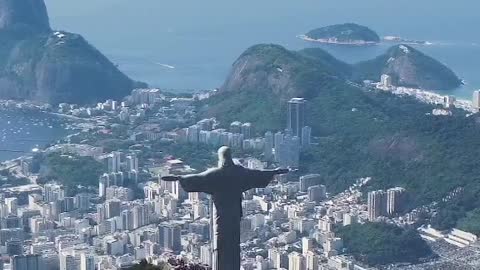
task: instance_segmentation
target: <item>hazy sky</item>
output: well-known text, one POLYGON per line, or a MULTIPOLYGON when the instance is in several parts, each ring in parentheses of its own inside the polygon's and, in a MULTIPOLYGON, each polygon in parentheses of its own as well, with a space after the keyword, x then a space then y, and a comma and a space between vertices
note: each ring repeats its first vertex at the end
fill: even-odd
POLYGON ((480 0, 461 0, 457 1, 445 0, 319 0, 245 0, 241 1, 207 0, 203 1, 193 0, 188 1, 182 0, 163 1, 159 0, 83 0, 79 1, 69 0, 46 0, 50 13, 53 25, 58 28, 68 28, 74 30, 86 30, 93 35, 98 35, 100 31, 116 31, 114 33, 132 31, 139 27, 152 27, 152 33, 165 31, 199 29, 206 27, 213 31, 216 25, 218 30, 224 30, 226 25, 233 30, 242 28, 237 25, 247 25, 258 26, 251 31, 271 31, 271 26, 276 24, 280 27, 289 24, 298 25, 298 28, 319 26, 328 23, 351 21, 370 25, 380 32, 387 32, 392 29, 407 32, 429 31, 431 36, 441 37, 441 33, 447 31, 454 31, 459 35, 466 34, 459 27, 468 24, 480 25, 480 17, 477 12, 480 8, 480 0))
MULTIPOLYGON (((294 37, 315 28, 335 23, 356 22, 370 27, 382 35, 397 35, 411 39, 426 40, 441 44, 480 44, 480 15, 480 0, 264 0, 244 0, 240 1, 218 0, 170 0, 46 0, 53 27, 82 34, 132 77, 165 87, 218 87, 225 77, 231 64, 246 47, 259 43, 277 43, 292 49, 300 49, 309 45, 294 37), (176 70, 167 70, 157 64, 164 63, 175 66, 176 70)), ((448 64, 463 76, 470 72, 472 78, 480 59, 469 57, 473 54, 477 54, 478 48, 471 52, 462 48, 464 55, 455 48, 445 52, 443 47, 432 47, 426 52, 448 64)), ((367 49, 359 53, 354 50, 344 50, 334 54, 346 61, 356 61, 375 56, 386 48, 367 49)))

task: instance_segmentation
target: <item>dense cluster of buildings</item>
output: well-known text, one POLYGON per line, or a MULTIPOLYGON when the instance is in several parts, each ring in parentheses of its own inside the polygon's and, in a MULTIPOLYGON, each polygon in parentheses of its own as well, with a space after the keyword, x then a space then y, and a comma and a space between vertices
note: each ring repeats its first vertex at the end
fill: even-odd
MULTIPOLYGON (((52 182, 0 189, 0 252, 3 256, 0 269, 25 270, 68 270, 121 269, 146 259, 155 265, 173 256, 179 256, 189 261, 211 265, 212 259, 210 211, 213 203, 205 193, 186 193, 178 182, 167 182, 160 180, 162 176, 190 174, 197 171, 173 156, 143 159, 141 150, 125 149, 104 153, 102 148, 88 145, 64 143, 45 149, 46 153, 57 151, 64 155, 90 156, 103 163, 106 171, 98 178, 98 187, 91 187, 77 194, 71 194, 65 186, 52 182), (150 174, 146 179, 139 176, 143 172, 150 174)), ((338 270, 367 269, 345 253, 343 241, 335 232, 335 227, 384 219, 396 222, 397 214, 402 213, 406 203, 406 191, 401 188, 370 192, 366 204, 360 190, 370 179, 361 179, 347 190, 334 196, 328 194, 321 174, 294 175, 278 176, 269 186, 246 191, 242 202, 243 216, 241 222, 241 266, 243 270, 287 269, 292 270, 338 270)), ((213 147, 226 145, 249 152, 249 157, 236 160, 248 168, 261 169, 268 167, 299 167, 300 153, 311 145, 311 128, 306 125, 307 100, 300 98, 291 99, 287 105, 286 130, 258 134, 251 123, 232 122, 223 130, 215 119, 194 120, 192 102, 203 97, 185 98, 167 98, 156 89, 138 89, 124 102, 107 101, 97 105, 96 109, 105 112, 99 119, 105 123, 123 121, 127 124, 140 119, 128 133, 132 141, 147 148, 156 140, 166 140, 172 143, 209 145, 213 147)), ((19 173, 34 182, 39 176, 31 172, 32 158, 21 159, 19 173)), ((104 126, 95 131, 111 134, 104 126)), ((72 110, 72 106, 65 106, 64 110, 72 110)))
POLYGON ((216 128, 218 124, 214 118, 210 119, 204 119, 191 126, 179 130, 175 133, 173 138, 177 141, 182 143, 201 144, 217 147, 225 145, 235 149, 241 149, 251 151, 261 152, 265 161, 272 162, 276 162, 282 167, 298 167, 302 148, 306 150, 311 143, 311 128, 305 124, 306 104, 306 100, 302 98, 293 98, 288 102, 287 125, 285 131, 273 133, 269 131, 265 133, 263 137, 255 137, 255 130, 251 123, 242 123, 238 121, 232 122, 228 129, 216 128))
POLYGON ((367 85, 371 85, 375 88, 391 92, 398 95, 407 95, 415 97, 421 101, 426 103, 442 105, 446 110, 440 110, 437 108, 433 110, 433 115, 441 115, 448 116, 452 114, 448 109, 459 108, 467 111, 472 113, 476 113, 480 111, 480 90, 473 91, 473 95, 472 100, 464 100, 458 99, 452 95, 448 95, 444 96, 436 93, 425 90, 414 88, 394 86, 393 80, 391 76, 387 74, 383 74, 380 78, 380 82, 371 84, 371 81, 366 81, 367 85))

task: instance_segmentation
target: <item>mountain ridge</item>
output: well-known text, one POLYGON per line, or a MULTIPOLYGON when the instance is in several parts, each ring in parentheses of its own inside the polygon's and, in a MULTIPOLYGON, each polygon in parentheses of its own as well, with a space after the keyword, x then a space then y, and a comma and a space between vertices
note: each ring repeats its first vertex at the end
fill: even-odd
POLYGON ((400 44, 389 48, 385 53, 379 56, 374 59, 361 62, 354 65, 355 75, 356 79, 362 79, 377 80, 383 74, 391 75, 394 85, 425 89, 430 90, 449 90, 454 89, 460 86, 462 82, 448 67, 435 59, 426 55, 420 51, 408 45, 400 44))
POLYGON ((46 6, 43 0, 0 0, 0 31, 9 30, 17 31, 24 30, 33 30, 33 32, 47 32, 51 30, 46 6))
POLYGON ((48 21, 48 17, 43 0, 0 0, 0 27, 0 37, 3 42, 0 45, 0 98, 9 99, 28 100, 54 104, 63 102, 80 104, 93 103, 111 98, 120 99, 129 94, 133 88, 146 86, 144 84, 135 82, 125 75, 109 60, 80 35, 62 31, 51 31, 48 21), (34 10, 35 6, 41 10, 34 10), (24 7, 21 11, 17 9, 24 7))
POLYGON ((356 73, 355 68, 337 60, 324 51, 291 52, 278 45, 263 44, 251 47, 235 61, 225 83, 214 96, 197 104, 200 117, 216 117, 224 126, 236 120, 252 122, 258 132, 283 130, 285 126, 287 99, 295 97, 307 98, 307 123, 317 139, 310 149, 302 154, 301 173, 322 173, 323 182, 332 193, 343 191, 360 178, 369 177, 373 179, 367 189, 384 189, 396 186, 404 187, 411 193, 410 208, 440 200, 447 194, 459 186, 478 185, 479 188, 465 188, 467 192, 480 189, 480 164, 476 159, 475 149, 480 146, 477 135, 480 130, 480 118, 476 115, 467 119, 465 111, 452 109, 452 116, 434 116, 432 111, 437 105, 423 103, 412 97, 401 97, 385 91, 359 87, 351 82, 350 72, 356 73))

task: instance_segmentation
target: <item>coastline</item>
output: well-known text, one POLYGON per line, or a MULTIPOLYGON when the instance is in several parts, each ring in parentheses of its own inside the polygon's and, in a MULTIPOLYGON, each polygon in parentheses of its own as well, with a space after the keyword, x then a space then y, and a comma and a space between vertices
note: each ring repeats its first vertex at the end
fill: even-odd
POLYGON ((361 40, 339 41, 335 38, 321 39, 316 39, 309 37, 305 35, 299 35, 296 37, 305 41, 315 43, 325 44, 355 46, 368 46, 377 45, 383 43, 401 44, 410 45, 416 45, 427 46, 434 45, 434 43, 427 41, 421 41, 405 39, 399 37, 387 36, 381 38, 380 42, 367 41, 361 40))
MULTIPOLYGON (((48 104, 43 104, 25 101, 5 100, 0 100, 0 112, 4 112, 10 114, 17 114, 22 115, 26 114, 39 115, 43 118, 60 123, 60 126, 54 128, 58 131, 53 132, 56 134, 60 132, 63 135, 50 137, 43 137, 39 138, 35 136, 35 132, 24 134, 20 136, 33 136, 34 138, 26 140, 33 142, 38 142, 29 147, 27 151, 24 143, 23 147, 15 148, 10 143, 15 140, 11 135, 6 147, 2 150, 8 153, 18 153, 18 157, 12 157, 16 155, 10 155, 6 154, 0 161, 0 168, 6 164, 12 164, 25 157, 31 155, 30 150, 39 147, 38 144, 53 144, 60 140, 64 140, 73 133, 80 130, 90 129, 101 124, 100 119, 90 118, 83 118, 65 114, 59 113, 52 109, 52 106, 48 104)), ((47 122, 39 123, 33 121, 29 126, 47 127, 47 131, 53 128, 52 125, 47 122)), ((12 119, 12 124, 16 124, 15 123, 12 119)), ((21 130, 23 126, 19 128, 21 130)))
MULTIPOLYGON (((383 86, 379 83, 374 83, 375 88, 380 90, 387 91, 399 96, 411 96, 424 103, 437 105, 444 104, 444 99, 449 95, 442 95, 438 94, 431 90, 418 89, 414 88, 402 87, 394 87, 396 86, 388 87, 383 86)), ((473 103, 471 101, 463 99, 455 99, 452 105, 456 108, 462 109, 470 113, 477 113, 478 111, 473 107, 473 103)))
POLYGON ((366 46, 377 45, 379 42, 368 41, 360 40, 343 41, 339 41, 335 38, 323 39, 317 39, 311 38, 305 35, 298 35, 297 37, 305 41, 310 42, 325 44, 343 45, 356 46, 366 46))

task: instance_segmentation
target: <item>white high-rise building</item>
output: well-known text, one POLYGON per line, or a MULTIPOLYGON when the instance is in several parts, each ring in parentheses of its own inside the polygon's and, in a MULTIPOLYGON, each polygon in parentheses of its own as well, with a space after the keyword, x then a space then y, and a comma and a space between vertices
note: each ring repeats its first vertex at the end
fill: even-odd
POLYGON ((207 206, 201 202, 197 202, 199 201, 196 202, 192 204, 194 220, 200 219, 206 217, 208 213, 207 206))
MULTIPOLYGON (((80 257, 80 270, 95 270, 95 260, 93 255, 92 254, 82 253, 80 257)), ((70 270, 72 269, 67 269, 70 270)))
POLYGON ((264 154, 265 160, 270 161, 272 161, 273 157, 274 138, 274 136, 272 132, 269 131, 265 133, 264 150, 264 154))
POLYGON ((284 134, 281 132, 276 132, 274 136, 274 141, 275 157, 275 161, 278 162, 279 162, 280 156, 281 148, 283 144, 284 138, 284 134))
POLYGON ((171 223, 163 223, 159 225, 159 243, 161 247, 165 250, 170 251, 179 251, 181 248, 181 238, 180 240, 181 234, 181 227, 178 225, 171 223))
POLYGON ((138 161, 138 157, 135 155, 128 155, 126 158, 126 163, 127 171, 138 171, 139 169, 138 161))
POLYGON ((475 109, 480 110, 480 90, 477 90, 473 92, 473 98, 472 102, 474 110, 475 109))
POLYGON ((116 216, 120 216, 120 209, 121 201, 117 199, 113 199, 115 200, 110 200, 105 202, 105 215, 106 219, 108 219, 116 216))
POLYGON ((374 221, 377 217, 381 216, 385 216, 387 213, 387 196, 386 192, 382 190, 377 190, 379 191, 373 191, 368 193, 368 217, 370 221, 374 221))
POLYGON ((300 146, 300 141, 299 137, 295 136, 286 135, 281 143, 277 146, 277 135, 276 135, 275 142, 276 143, 275 150, 275 156, 276 160, 280 165, 280 166, 284 168, 291 167, 296 168, 299 166, 301 145, 300 146))
POLYGON ((311 142, 311 134, 312 130, 311 127, 307 126, 306 126, 302 128, 302 132, 301 143, 303 148, 308 148, 310 146, 311 142))
POLYGON ((303 237, 302 240, 302 254, 305 255, 310 251, 313 249, 314 241, 314 239, 306 237, 303 237))
POLYGON ((311 251, 308 251, 305 256, 306 256, 306 270, 318 270, 319 268, 319 259, 318 255, 311 251))
POLYGON ((287 113, 287 129, 292 131, 292 135, 297 137, 302 138, 302 129, 305 125, 305 120, 306 100, 303 98, 293 98, 288 102, 287 113))
POLYGON ((288 255, 289 261, 288 270, 305 270, 305 259, 303 255, 297 252, 293 252, 288 255))
POLYGON ((447 108, 451 108, 455 106, 456 98, 455 96, 449 95, 450 96, 445 96, 444 99, 444 107, 447 108))
POLYGON ((105 175, 100 176, 99 181, 99 197, 104 198, 106 195, 106 190, 109 185, 109 175, 107 174, 103 174, 105 175))
POLYGON ((388 74, 384 74, 380 76, 382 77, 381 78, 380 82, 381 86, 385 88, 389 88, 392 87, 392 80, 391 76, 387 75, 388 74))
POLYGON ((77 263, 75 256, 69 252, 60 252, 59 254, 59 258, 60 270, 64 270, 77 269, 79 265, 77 263))
POLYGON ((314 202, 318 202, 326 198, 326 189, 325 185, 314 185, 316 186, 312 186, 308 187, 307 192, 308 196, 308 200, 314 202))
POLYGON ((252 124, 247 122, 247 123, 242 124, 241 128, 241 132, 244 138, 246 139, 250 139, 252 136, 252 124))
POLYGON ((343 226, 351 225, 352 224, 357 223, 358 219, 358 216, 354 214, 350 213, 344 213, 343 216, 343 226))
POLYGON ((230 124, 230 132, 233 133, 241 133, 242 129, 242 123, 238 121, 235 121, 230 124))
POLYGON ((251 217, 251 228, 254 229, 263 227, 265 224, 265 216, 261 214, 256 214, 251 217))
POLYGON ((48 183, 44 185, 43 192, 43 200, 46 202, 55 202, 59 200, 63 200, 65 196, 64 186, 56 183, 48 183))
POLYGON ((300 191, 305 192, 307 192, 308 188, 314 186, 320 185, 321 181, 322 181, 321 176, 322 175, 316 174, 309 174, 307 175, 301 176, 299 182, 300 180, 300 191))
POLYGON ((288 266, 289 259, 287 254, 285 251, 274 248, 268 250, 268 258, 270 263, 270 267, 274 269, 276 269, 287 268, 288 266))
POLYGON ((111 172, 115 173, 121 170, 121 153, 116 151, 114 151, 109 155, 107 160, 108 162, 108 171, 111 172))
POLYGON ((7 209, 8 213, 16 216, 17 214, 18 203, 18 199, 14 197, 9 197, 11 198, 5 198, 4 200, 7 207, 7 209))
POLYGON ((15 256, 11 258, 11 264, 10 269, 13 270, 46 270, 43 266, 41 262, 41 258, 40 255, 21 255, 19 256, 15 256))
POLYGON ((209 244, 205 244, 207 245, 202 245, 200 248, 200 260, 202 264, 208 265, 212 265, 212 256, 211 245, 209 244))
POLYGON ((197 144, 199 141, 199 130, 200 130, 198 126, 194 125, 193 125, 189 127, 188 126, 187 133, 187 139, 189 143, 197 144))
POLYGON ((399 187, 395 187, 387 190, 387 213, 388 215, 392 215, 401 211, 402 211, 405 203, 406 191, 404 188, 399 187))

